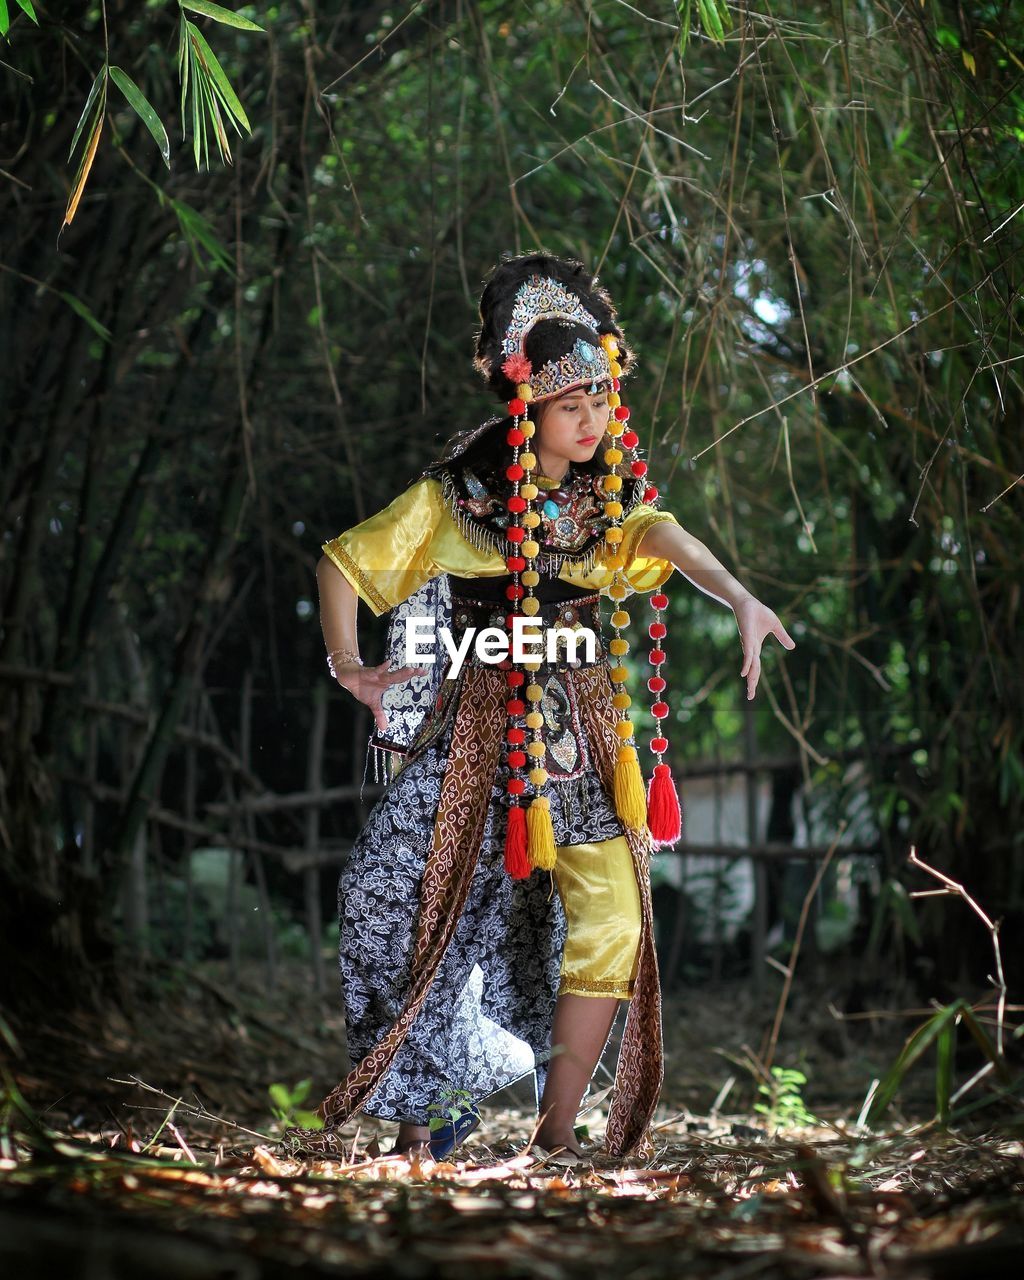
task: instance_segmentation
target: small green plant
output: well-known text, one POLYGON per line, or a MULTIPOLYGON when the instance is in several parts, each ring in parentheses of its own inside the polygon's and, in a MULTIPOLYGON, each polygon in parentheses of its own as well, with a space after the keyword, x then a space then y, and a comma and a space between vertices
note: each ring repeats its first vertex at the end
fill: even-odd
POLYGON ((271 1084, 268 1089, 273 1116, 284 1127, 296 1126, 309 1129, 322 1129, 323 1120, 313 1112, 304 1109, 300 1106, 308 1097, 312 1083, 310 1078, 301 1081, 291 1089, 280 1083, 271 1084))
POLYGON ((463 1113, 471 1108, 473 1101, 472 1096, 467 1090, 447 1087, 442 1089, 438 1100, 430 1104, 427 1109, 428 1113, 434 1113, 429 1116, 428 1127, 433 1132, 454 1124, 463 1113))
POLYGON ((763 1082, 759 1087, 759 1092, 766 1100, 755 1104, 754 1111, 765 1116, 773 1132, 782 1129, 816 1124, 816 1119, 808 1110, 802 1097, 801 1089, 807 1082, 806 1074, 798 1070, 775 1066, 771 1068, 772 1083, 763 1082))

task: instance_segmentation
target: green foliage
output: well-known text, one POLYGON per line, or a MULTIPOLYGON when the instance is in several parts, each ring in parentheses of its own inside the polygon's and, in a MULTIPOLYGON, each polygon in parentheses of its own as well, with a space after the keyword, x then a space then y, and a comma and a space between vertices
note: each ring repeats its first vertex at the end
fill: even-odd
MULTIPOLYGON (((715 43, 724 43, 726 32, 733 29, 734 23, 725 0, 696 0, 701 29, 715 43)), ((679 51, 681 56, 685 56, 689 42, 690 25, 692 21, 693 0, 676 0, 680 23, 679 51)))
POLYGON ((790 1128, 808 1126, 818 1123, 806 1106, 801 1091, 807 1080, 807 1076, 799 1070, 773 1066, 770 1073, 772 1078, 771 1083, 763 1082, 759 1085, 758 1093, 765 1100, 755 1103, 754 1110, 765 1117, 773 1133, 790 1128))
MULTIPOLYGON (((8 0, 0 0, 0 36, 7 36, 10 28, 10 14, 8 0)), ((15 0, 15 2, 25 15, 38 26, 38 21, 31 0, 15 0)))
POLYGON ((246 17, 206 0, 180 0, 181 8, 204 15, 222 24, 245 30, 261 32, 265 29, 246 17))
POLYGON ((1004 1056, 977 1017, 969 1001, 960 997, 937 1011, 911 1035, 896 1061, 880 1082, 871 1102, 866 1118, 869 1125, 877 1125, 895 1098, 910 1071, 933 1045, 936 1053, 935 1098, 936 1103, 935 1118, 939 1124, 949 1124, 952 1118, 954 1064, 957 1028, 962 1024, 966 1027, 987 1064, 1003 1084, 1019 1090, 1022 1080, 1014 1081, 1004 1056))
POLYGON ((170 167, 169 154, 170 146, 166 130, 150 103, 127 74, 115 65, 108 68, 109 76, 124 94, 129 103, 146 126, 154 138, 166 167, 170 167))
POLYGON ((298 1126, 303 1128, 318 1130, 323 1128, 323 1120, 315 1113, 303 1108, 301 1104, 307 1100, 312 1084, 312 1079, 305 1079, 290 1088, 282 1083, 272 1083, 268 1089, 272 1114, 282 1128, 298 1126))
POLYGON ((224 117, 240 136, 242 128, 251 133, 247 116, 218 59, 198 28, 182 14, 180 21, 178 64, 181 83, 181 115, 183 132, 191 131, 196 168, 200 168, 200 159, 209 168, 208 131, 212 132, 222 161, 230 164, 232 156, 224 117))
POLYGON ((100 322, 93 312, 81 299, 66 291, 60 289, 59 295, 76 314, 83 318, 92 330, 105 342, 109 342, 111 338, 110 330, 100 322))
POLYGON ((440 1093, 438 1099, 428 1105, 427 1110, 429 1114, 428 1127, 433 1132, 455 1123, 463 1113, 473 1105, 473 1095, 466 1090, 453 1087, 443 1087, 440 1093))

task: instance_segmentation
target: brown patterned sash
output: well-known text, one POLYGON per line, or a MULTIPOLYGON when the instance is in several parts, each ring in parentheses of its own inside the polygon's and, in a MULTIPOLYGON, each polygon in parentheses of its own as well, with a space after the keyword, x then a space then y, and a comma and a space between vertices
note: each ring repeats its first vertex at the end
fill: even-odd
MULTIPOLYGON (((647 1129, 658 1101, 664 1077, 662 1018, 660 983, 654 935, 649 859, 652 848, 648 831, 635 832, 623 826, 631 850, 640 894, 642 918, 637 973, 622 1038, 604 1144, 610 1156, 649 1155, 653 1151, 647 1129)), ((600 666, 572 673, 593 759, 607 792, 612 795, 615 760, 620 742, 614 730, 617 715, 611 701, 613 690, 606 666, 600 666)))

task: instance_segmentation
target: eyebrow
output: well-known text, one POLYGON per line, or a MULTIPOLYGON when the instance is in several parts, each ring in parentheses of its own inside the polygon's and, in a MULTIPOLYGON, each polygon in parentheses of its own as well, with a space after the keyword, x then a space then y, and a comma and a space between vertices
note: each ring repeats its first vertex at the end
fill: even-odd
POLYGON ((586 394, 590 394, 594 397, 601 396, 607 396, 608 392, 605 390, 593 393, 585 393, 580 390, 567 393, 565 396, 561 397, 561 402, 565 403, 573 401, 577 401, 586 394))

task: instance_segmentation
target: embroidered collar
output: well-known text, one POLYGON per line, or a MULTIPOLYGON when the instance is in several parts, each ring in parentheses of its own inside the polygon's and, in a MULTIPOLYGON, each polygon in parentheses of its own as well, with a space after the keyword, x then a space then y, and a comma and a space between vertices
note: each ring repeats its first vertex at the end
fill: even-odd
MULTIPOLYGON (((541 545, 538 568, 544 573, 557 574, 563 563, 569 563, 576 572, 587 573, 594 567, 606 530, 611 522, 604 512, 604 503, 612 496, 623 502, 623 515, 632 509, 642 496, 642 482, 626 480, 622 491, 613 495, 604 492, 601 476, 571 467, 563 481, 555 482, 546 477, 536 477, 541 493, 557 488, 568 491, 569 499, 560 506, 557 514, 545 514, 542 503, 536 508, 542 516, 535 534, 541 545)), ((468 467, 460 466, 457 459, 441 471, 442 496, 449 513, 465 539, 477 549, 505 554, 507 550, 504 532, 511 520, 505 503, 506 482, 503 469, 497 468, 481 474, 468 467)))

